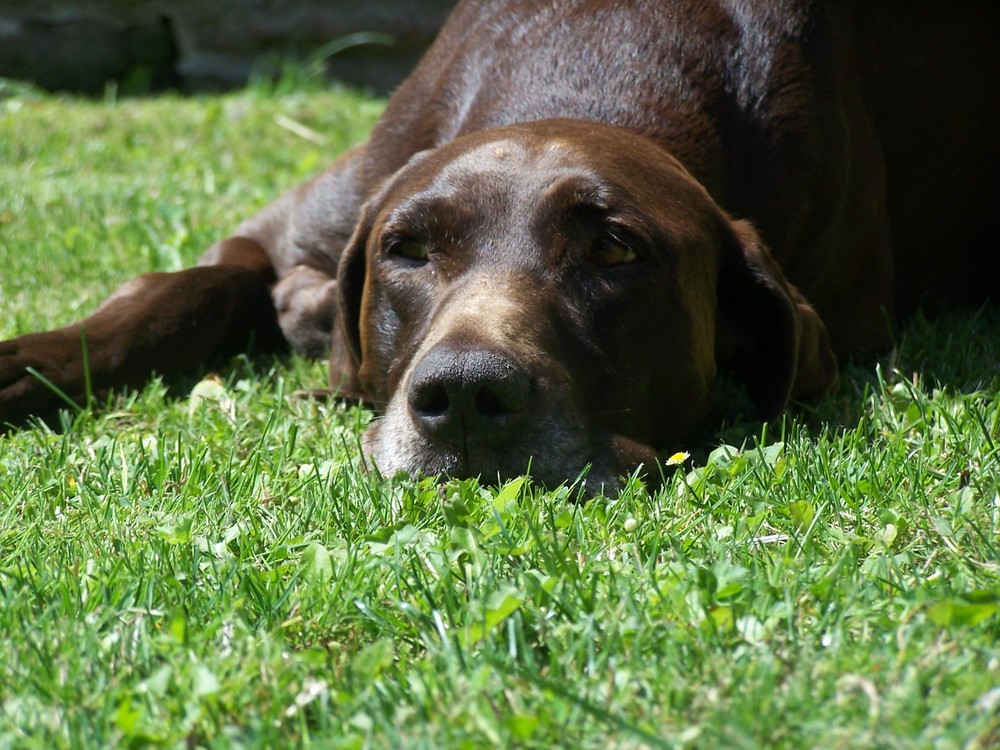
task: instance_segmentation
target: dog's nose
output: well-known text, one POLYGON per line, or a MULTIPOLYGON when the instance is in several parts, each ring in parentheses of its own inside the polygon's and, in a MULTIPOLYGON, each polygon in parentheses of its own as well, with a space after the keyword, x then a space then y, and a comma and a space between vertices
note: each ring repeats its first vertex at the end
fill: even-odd
POLYGON ((469 441, 496 444, 506 439, 520 424, 530 402, 532 380, 526 369, 504 353, 488 348, 467 348, 449 344, 439 344, 424 356, 412 372, 407 393, 411 414, 416 424, 429 435, 458 447, 469 441))

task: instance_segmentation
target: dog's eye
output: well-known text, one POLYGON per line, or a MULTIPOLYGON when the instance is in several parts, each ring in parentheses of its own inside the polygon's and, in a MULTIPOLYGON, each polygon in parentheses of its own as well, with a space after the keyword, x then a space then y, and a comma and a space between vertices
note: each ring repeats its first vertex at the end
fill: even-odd
POLYGON ((611 235, 607 235, 596 242, 591 248, 589 254, 589 260, 597 266, 605 268, 631 263, 637 260, 637 254, 628 245, 611 235))
POLYGON ((427 261, 429 256, 429 251, 426 243, 416 240, 404 240, 392 244, 389 249, 391 254, 405 258, 412 261, 421 262, 427 261))

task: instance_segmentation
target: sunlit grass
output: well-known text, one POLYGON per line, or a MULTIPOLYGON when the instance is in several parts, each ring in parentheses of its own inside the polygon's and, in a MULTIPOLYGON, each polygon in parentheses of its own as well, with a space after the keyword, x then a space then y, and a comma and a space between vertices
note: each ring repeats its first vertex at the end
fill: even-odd
MULTIPOLYGON (((191 747, 674 747, 989 748, 1000 742, 1000 335, 1000 313, 990 309, 910 324, 894 359, 848 368, 839 392, 822 403, 796 407, 779 425, 731 424, 708 445, 677 446, 691 452, 655 495, 632 482, 620 497, 579 505, 569 488, 543 492, 521 479, 501 487, 368 477, 359 469, 357 438, 370 415, 358 409, 294 398, 293 391, 324 384, 324 366, 299 360, 221 362, 207 399, 190 395, 198 378, 117 396, 102 411, 68 420, 61 433, 38 427, 0 436, 0 747, 186 746, 191 747)), ((365 136, 382 104, 348 92, 277 92, 258 89, 222 97, 89 102, 16 92, 0 103, 0 337, 64 323, 90 310, 121 282, 139 271, 180 268, 248 214, 365 136), (324 147, 295 134, 276 115, 304 125, 326 140, 324 147)))

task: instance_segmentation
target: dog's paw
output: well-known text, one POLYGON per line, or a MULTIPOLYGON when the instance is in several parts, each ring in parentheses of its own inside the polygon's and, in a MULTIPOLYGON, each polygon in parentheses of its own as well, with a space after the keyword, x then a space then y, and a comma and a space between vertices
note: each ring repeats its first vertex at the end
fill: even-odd
POLYGON ((271 291, 280 326, 286 339, 294 350, 309 357, 318 358, 326 355, 330 348, 333 328, 336 320, 337 298, 337 282, 326 274, 316 269, 301 265, 294 267, 284 274, 271 291))
POLYGON ((82 379, 82 356, 79 343, 74 353, 61 332, 38 333, 0 342, 0 426, 22 424, 32 417, 50 418, 63 406, 69 407, 67 399, 71 401, 79 392, 82 379))

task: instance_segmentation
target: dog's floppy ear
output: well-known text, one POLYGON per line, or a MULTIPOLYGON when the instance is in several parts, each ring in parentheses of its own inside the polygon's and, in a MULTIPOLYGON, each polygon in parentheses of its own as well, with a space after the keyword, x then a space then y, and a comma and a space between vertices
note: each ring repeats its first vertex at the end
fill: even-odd
POLYGON ((838 381, 838 368, 825 327, 818 314, 805 298, 785 277, 777 263, 749 223, 722 217, 722 251, 718 287, 717 355, 721 366, 730 368, 747 383, 749 394, 756 404, 761 419, 775 418, 785 407, 790 397, 818 396, 832 389, 838 381))
POLYGON ((432 152, 426 149, 411 156, 405 167, 383 182, 362 205, 354 233, 343 250, 338 263, 338 316, 340 331, 333 348, 340 347, 353 364, 355 383, 362 364, 362 310, 367 272, 367 246, 378 215, 392 190, 406 170, 424 161, 432 152))
POLYGON ((366 248, 372 225, 371 211, 367 204, 363 207, 354 232, 340 256, 337 275, 338 304, 337 329, 334 333, 330 356, 330 384, 349 397, 364 401, 366 397, 360 384, 358 374, 362 359, 361 332, 361 312, 363 295, 366 279, 366 248))
POLYGON ((343 340, 356 367, 360 364, 362 355, 360 321, 363 292, 366 279, 366 248, 372 225, 370 208, 366 204, 362 209, 360 219, 351 238, 348 242, 340 257, 337 276, 338 288, 338 316, 343 340))

